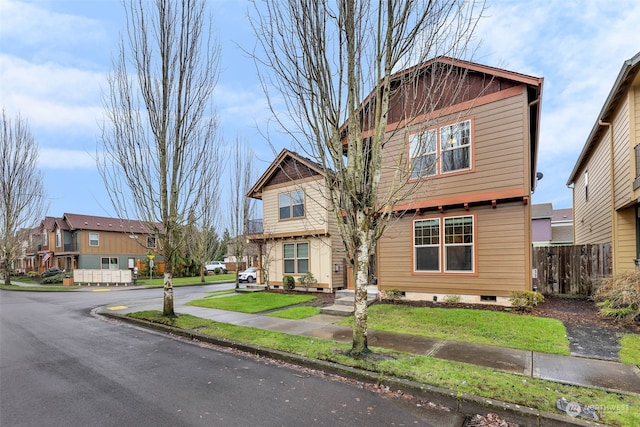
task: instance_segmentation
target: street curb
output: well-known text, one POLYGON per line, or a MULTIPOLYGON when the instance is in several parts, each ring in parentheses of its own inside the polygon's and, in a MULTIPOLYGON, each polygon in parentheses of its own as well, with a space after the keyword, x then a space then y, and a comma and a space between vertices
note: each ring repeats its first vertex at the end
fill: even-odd
POLYGON ((178 336, 187 339, 235 349, 249 353, 320 370, 337 375, 343 376, 405 392, 433 403, 444 406, 458 413, 468 416, 478 414, 494 413, 500 416, 506 417, 523 426, 542 426, 546 427, 565 426, 607 426, 596 422, 544 411, 507 402, 466 394, 459 394, 453 390, 423 384, 413 381, 392 377, 383 374, 310 358, 276 350, 193 333, 182 329, 106 311, 101 306, 91 311, 95 314, 178 336))

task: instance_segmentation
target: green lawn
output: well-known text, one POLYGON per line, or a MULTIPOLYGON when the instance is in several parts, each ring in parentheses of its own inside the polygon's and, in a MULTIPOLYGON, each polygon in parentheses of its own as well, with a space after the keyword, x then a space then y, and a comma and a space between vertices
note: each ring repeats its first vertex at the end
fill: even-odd
MULTIPOLYGON (((193 277, 173 277, 172 282, 174 287, 208 284, 213 283, 222 283, 235 281, 235 273, 226 273, 228 274, 210 275, 203 276, 206 282, 202 283, 199 276, 193 277)), ((137 284, 150 288, 154 288, 163 287, 163 280, 164 282, 163 276, 155 277, 151 280, 148 278, 140 277, 137 284)))
MULTIPOLYGON (((425 308, 409 307, 391 304, 374 304, 368 308, 368 328, 372 330, 410 334, 433 338, 467 342, 564 355, 569 355, 569 346, 564 325, 559 320, 502 312, 482 310, 443 308, 425 308)), ((339 322, 344 325, 352 325, 352 317, 339 322)))
POLYGON ((309 295, 281 294, 273 293, 257 292, 255 293, 237 294, 216 298, 206 298, 190 301, 187 305, 241 312, 246 313, 256 313, 302 303, 315 299, 316 297, 309 295))
POLYGON ((298 320, 307 318, 315 315, 320 314, 320 307, 304 306, 300 306, 298 307, 292 307, 287 309, 281 310, 276 311, 268 314, 269 316, 281 318, 291 319, 298 320))
MULTIPOLYGON (((556 413, 555 402, 560 397, 587 405, 597 405, 600 409, 601 422, 613 426, 640 426, 640 396, 606 392, 601 390, 567 385, 493 370, 468 364, 447 361, 425 356, 398 352, 372 347, 376 354, 373 358, 353 358, 346 355, 351 345, 328 340, 288 334, 272 331, 221 323, 180 313, 177 318, 163 317, 160 311, 131 313, 129 316, 194 331, 200 334, 266 348, 270 348, 311 358, 363 369, 378 373, 382 380, 385 376, 404 378, 426 384, 453 390, 459 394, 465 393, 522 405, 556 413), (606 408, 614 408, 608 412, 606 408)), ((208 301, 232 300, 238 297, 208 299, 208 301)))
POLYGON ((623 363, 631 364, 636 365, 640 365, 640 335, 636 334, 625 334, 620 341, 621 349, 619 353, 620 358, 623 363))

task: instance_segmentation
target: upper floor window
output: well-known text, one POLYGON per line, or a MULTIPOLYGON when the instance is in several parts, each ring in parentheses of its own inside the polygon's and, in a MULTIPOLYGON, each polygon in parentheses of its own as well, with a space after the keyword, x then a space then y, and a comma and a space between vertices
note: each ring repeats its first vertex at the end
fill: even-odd
POLYGON ((45 230, 42 235, 42 245, 44 246, 48 246, 48 231, 45 230))
POLYGON ((99 233, 95 232, 90 232, 89 235, 89 246, 99 246, 99 233))
POLYGON ((439 174, 443 174, 470 169, 472 156, 471 143, 471 120, 466 120, 461 122, 448 125, 418 134, 411 135, 410 140, 411 174, 412 179, 439 174))
POLYGON ((58 230, 56 230, 56 234, 55 237, 56 241, 55 246, 57 247, 61 247, 61 232, 58 228, 58 230))
POLYGON ((279 220, 287 219, 304 217, 305 213, 305 196, 303 190, 293 191, 279 194, 279 220))
POLYGON ((588 183, 588 170, 585 170, 584 177, 584 183, 585 197, 585 201, 587 201, 589 200, 588 183))
POLYGON ((156 236, 147 236, 147 240, 146 247, 151 249, 156 248, 156 236))

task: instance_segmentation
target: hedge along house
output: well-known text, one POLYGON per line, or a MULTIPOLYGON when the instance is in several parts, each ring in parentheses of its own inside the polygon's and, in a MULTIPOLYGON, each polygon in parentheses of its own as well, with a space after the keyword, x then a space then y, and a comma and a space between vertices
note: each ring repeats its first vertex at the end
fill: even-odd
POLYGON ((258 245, 259 266, 262 270, 257 282, 264 283, 268 280, 270 286, 278 288, 283 287, 283 276, 289 275, 296 279, 296 287, 302 287, 298 279, 308 273, 312 274, 316 282, 309 286, 310 291, 333 292, 346 286, 345 257, 344 247, 336 226, 334 216, 330 209, 323 169, 313 161, 288 150, 283 149, 246 195, 262 201, 263 225, 260 233, 249 234, 246 239, 258 245))
MULTIPOLYGON (((412 194, 395 206, 395 217, 378 243, 376 258, 378 287, 381 291, 400 290, 406 299, 442 301, 447 295, 457 295, 464 302, 508 304, 511 291, 532 289, 531 193, 535 190, 540 110, 543 79, 465 61, 442 57, 395 75, 392 81, 394 92, 390 103, 380 191, 389 194, 400 167, 410 176, 406 186, 412 194)), ((363 120, 363 136, 367 138, 369 132, 363 120)), ((362 111, 368 108, 366 99, 362 111)))
POLYGON ((573 189, 574 221, 574 242, 579 245, 587 244, 610 243, 612 250, 612 274, 635 271, 640 265, 640 52, 624 63, 606 99, 572 171, 567 182, 573 189))

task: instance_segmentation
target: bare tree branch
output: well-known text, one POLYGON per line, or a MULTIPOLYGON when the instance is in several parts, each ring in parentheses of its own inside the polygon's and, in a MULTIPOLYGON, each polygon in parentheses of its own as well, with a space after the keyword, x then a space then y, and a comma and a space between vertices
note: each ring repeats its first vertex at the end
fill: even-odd
POLYGON ((159 232, 160 250, 165 260, 164 295, 164 315, 173 315, 172 273, 175 267, 177 251, 185 239, 184 230, 189 220, 198 221, 208 212, 205 205, 211 196, 209 190, 219 178, 219 141, 217 137, 218 123, 212 103, 213 93, 218 77, 220 52, 219 45, 212 37, 211 22, 207 18, 204 0, 126 0, 125 5, 127 24, 126 31, 120 42, 118 54, 113 61, 113 70, 108 77, 109 90, 104 99, 107 119, 102 131, 102 152, 98 159, 98 167, 109 192, 112 204, 120 217, 134 217, 147 222, 150 231, 159 232))
POLYGON ((352 355, 368 353, 366 295, 372 271, 371 261, 378 240, 391 220, 394 207, 411 195, 421 182, 412 182, 406 158, 407 149, 400 149, 391 162, 392 185, 381 185, 380 179, 383 174, 383 151, 388 141, 405 127, 388 130, 389 114, 399 102, 404 116, 394 118, 394 122, 406 123, 420 116, 425 128, 436 118, 431 114, 463 86, 464 79, 456 74, 456 66, 422 65, 429 59, 445 56, 460 58, 470 49, 471 36, 485 4, 462 0, 381 0, 375 1, 339 0, 334 2, 310 0, 254 2, 255 13, 250 20, 259 41, 254 56, 274 118, 306 154, 322 165, 325 170, 330 203, 355 276, 356 290, 352 355), (400 87, 413 87, 413 97, 396 96, 400 87), (430 74, 429 84, 416 84, 425 73, 430 74))
POLYGON ((4 283, 9 286, 11 282, 10 276, 13 264, 17 257, 21 242, 20 237, 20 230, 27 228, 33 228, 45 215, 48 207, 42 172, 38 169, 39 148, 31 133, 27 122, 18 115, 13 121, 7 117, 4 108, 1 116, 0 165, 0 199, 2 203, 0 210, 0 261, 3 266, 4 283))

